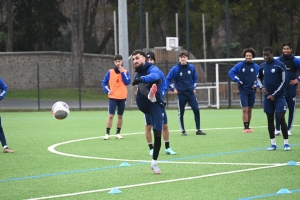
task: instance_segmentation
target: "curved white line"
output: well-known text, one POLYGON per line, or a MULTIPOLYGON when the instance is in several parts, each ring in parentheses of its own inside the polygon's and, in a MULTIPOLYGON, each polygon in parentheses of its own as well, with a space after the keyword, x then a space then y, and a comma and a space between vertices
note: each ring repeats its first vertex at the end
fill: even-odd
MULTIPOLYGON (((115 161, 130 162, 142 162, 149 163, 152 161, 146 160, 134 160, 128 159, 108 158, 99 157, 87 156, 83 156, 65 153, 55 150, 55 148, 61 145, 88 140, 103 138, 103 136, 96 136, 98 137, 85 138, 73 140, 68 141, 55 144, 48 147, 48 151, 60 155, 72 157, 88 159, 105 160, 115 161)), ((188 162, 170 161, 166 161, 162 160, 160 161, 156 161, 160 163, 181 164, 201 164, 214 165, 212 164, 219 165, 250 165, 259 166, 278 165, 282 165, 282 163, 226 163, 206 162, 188 162)), ((230 129, 239 129, 244 127, 229 127, 227 128, 218 128, 202 129, 205 130, 211 130, 230 129)), ((124 135, 131 135, 142 134, 145 132, 135 132, 137 133, 121 134, 124 135)), ((254 127, 257 128, 264 128, 267 126, 257 126, 259 127, 254 127)), ((170 130, 170 132, 174 132, 179 130, 170 130)), ((191 130, 186 130, 189 131, 191 130)))

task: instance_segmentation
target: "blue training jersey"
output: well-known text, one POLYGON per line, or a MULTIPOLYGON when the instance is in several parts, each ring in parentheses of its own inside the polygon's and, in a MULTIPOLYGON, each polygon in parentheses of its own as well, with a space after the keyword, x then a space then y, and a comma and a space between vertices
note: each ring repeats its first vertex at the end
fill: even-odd
POLYGON ((285 65, 281 62, 277 60, 273 59, 270 63, 266 62, 262 63, 259 68, 257 78, 258 83, 261 88, 265 87, 269 93, 264 96, 272 95, 275 98, 285 96, 286 92, 286 86, 285 88, 286 79, 286 75, 287 71, 285 65))
POLYGON ((194 65, 188 63, 185 65, 181 65, 180 61, 178 64, 172 67, 172 68, 166 77, 166 87, 169 87, 173 92, 175 88, 178 92, 185 94, 185 93, 188 94, 192 91, 194 91, 197 85, 197 78, 198 80, 197 74, 195 70, 194 65), (174 80, 174 86, 171 85, 172 80, 174 80))
POLYGON ((292 85, 289 84, 291 80, 298 79, 299 83, 300 81, 300 75, 298 78, 297 75, 297 71, 300 70, 300 60, 298 58, 294 57, 294 54, 291 54, 291 55, 287 57, 283 55, 275 59, 278 60, 282 62, 286 65, 287 72, 286 85, 287 89, 293 89, 293 87, 296 91, 298 84, 292 85))
POLYGON ((228 73, 228 74, 232 80, 232 81, 237 82, 238 79, 235 78, 238 77, 241 82, 242 80, 242 84, 239 84, 238 88, 240 93, 249 94, 253 93, 253 89, 252 86, 255 86, 255 83, 258 72, 259 67, 256 63, 252 62, 246 62, 246 59, 245 61, 237 63, 228 73))
MULTIPOLYGON (((155 83, 159 82, 161 83, 157 84, 157 91, 156 95, 157 103, 161 103, 160 104, 164 102, 163 99, 164 83, 163 79, 161 78, 164 78, 164 75, 160 69, 156 66, 148 62, 147 61, 140 71, 135 74, 134 79, 134 80, 137 78, 141 78, 142 82, 146 84, 149 88, 155 83)), ((137 94, 137 98, 143 96, 138 89, 137 94)), ((145 100, 148 101, 148 100, 149 99, 145 100)), ((142 99, 144 98, 139 98, 142 99)))
POLYGON ((1 95, 3 99, 5 95, 6 95, 8 87, 7 86, 1 78, 0 79, 0 97, 1 95))

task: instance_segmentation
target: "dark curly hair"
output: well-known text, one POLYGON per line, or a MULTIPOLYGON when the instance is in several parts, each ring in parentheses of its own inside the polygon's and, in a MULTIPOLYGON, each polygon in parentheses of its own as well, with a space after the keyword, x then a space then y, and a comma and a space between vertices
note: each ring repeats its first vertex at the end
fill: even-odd
POLYGON ((253 48, 249 47, 251 48, 247 48, 243 50, 242 55, 244 59, 246 54, 248 52, 250 52, 252 54, 252 58, 255 58, 256 54, 256 52, 253 48))

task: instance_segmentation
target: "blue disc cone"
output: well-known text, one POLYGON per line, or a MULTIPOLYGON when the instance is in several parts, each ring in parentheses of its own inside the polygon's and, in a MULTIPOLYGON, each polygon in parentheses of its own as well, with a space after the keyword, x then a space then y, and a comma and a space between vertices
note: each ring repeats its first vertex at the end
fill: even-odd
POLYGON ((122 192, 119 190, 120 189, 114 188, 112 190, 107 193, 112 194, 118 194, 122 192))
POLYGON ((298 163, 294 161, 290 161, 286 164, 289 166, 296 166, 297 164, 298 163))
POLYGON ((125 162, 124 162, 119 165, 120 166, 131 166, 129 163, 125 162))
POLYGON ((280 189, 277 193, 278 194, 285 194, 292 193, 288 190, 289 189, 284 188, 280 189))

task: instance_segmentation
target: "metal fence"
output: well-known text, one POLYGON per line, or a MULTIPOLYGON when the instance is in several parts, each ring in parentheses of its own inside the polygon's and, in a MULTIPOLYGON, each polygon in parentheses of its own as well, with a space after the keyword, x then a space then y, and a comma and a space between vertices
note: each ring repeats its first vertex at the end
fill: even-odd
MULTIPOLYGON (((71 109, 95 109, 107 107, 107 97, 103 91, 101 86, 101 82, 107 70, 113 66, 113 63, 106 62, 105 65, 101 64, 94 64, 92 65, 83 63, 77 70, 72 70, 71 66, 49 65, 34 63, 32 67, 24 65, 22 69, 14 67, 9 68, 9 72, 5 71, 5 73, 15 74, 15 78, 10 78, 6 79, 6 75, 1 77, 6 83, 12 83, 18 79, 26 79, 23 84, 19 89, 10 88, 5 99, 0 102, 0 109, 4 110, 8 109, 23 110, 27 109, 36 110, 51 110, 52 105, 57 101, 64 101, 69 105, 71 109), (35 86, 29 88, 28 85, 35 86)), ((219 62, 219 91, 220 105, 224 107, 240 106, 237 85, 229 80, 228 73, 229 69, 236 63, 219 62)), ((198 86, 216 86, 214 61, 209 63, 194 63, 198 76, 198 86)), ((202 90, 198 90, 196 94, 198 100, 199 106, 204 106, 208 104, 209 99, 207 91, 202 90)), ((156 64, 166 76, 172 67, 178 63, 175 62, 164 61, 156 64)), ((168 108, 177 107, 176 96, 173 92, 168 92, 165 98, 168 108)), ((131 85, 128 88, 132 97, 130 102, 127 102, 127 107, 136 108, 134 96, 136 91, 131 85)), ((256 101, 255 105, 261 106, 262 102, 262 96, 261 91, 257 89, 256 101)), ((210 101, 214 103, 216 99, 215 89, 210 89, 210 101)), ((298 86, 297 95, 297 100, 300 101, 300 90, 298 86)), ((131 76, 134 76, 133 67, 130 67, 131 76)), ((61 62, 60 59, 55 62, 61 62)))

